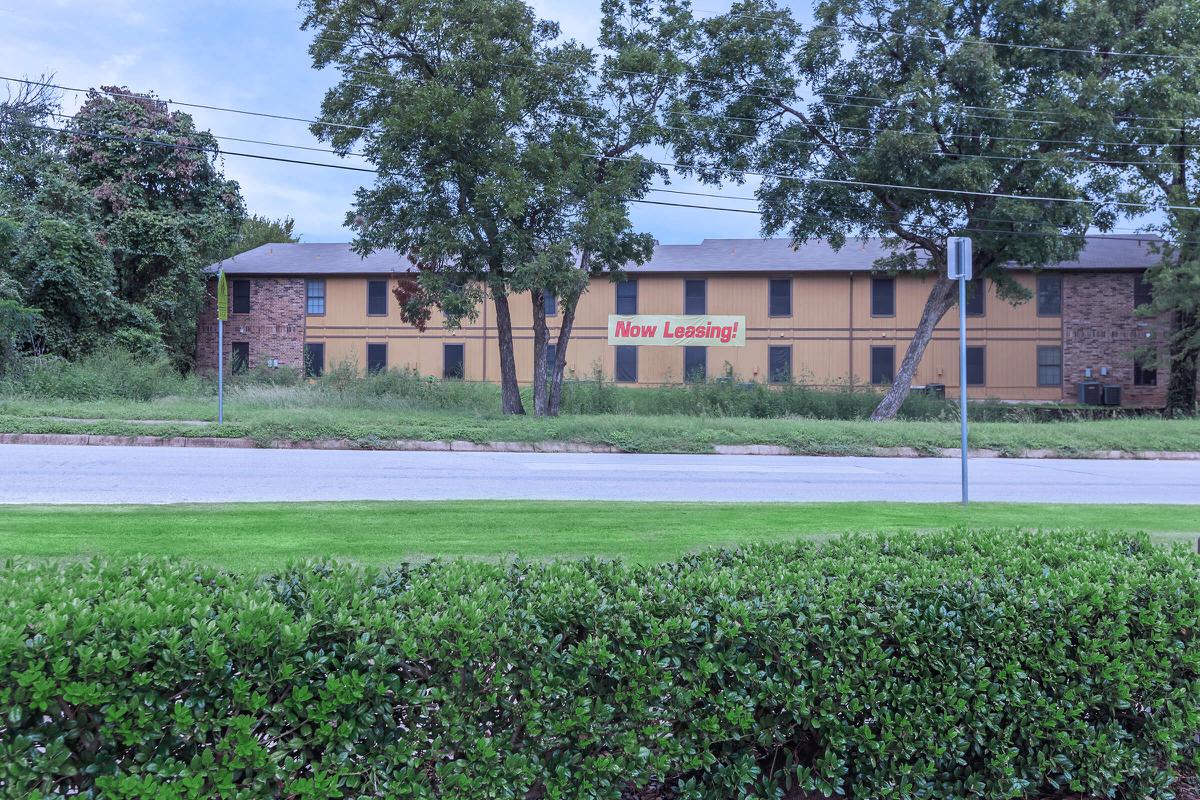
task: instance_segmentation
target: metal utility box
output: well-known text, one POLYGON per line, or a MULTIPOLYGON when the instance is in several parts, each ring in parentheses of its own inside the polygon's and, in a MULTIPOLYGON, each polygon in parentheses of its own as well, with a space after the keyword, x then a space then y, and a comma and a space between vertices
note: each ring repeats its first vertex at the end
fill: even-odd
POLYGON ((1078 402, 1082 405, 1101 405, 1103 400, 1103 395, 1102 386, 1099 381, 1088 380, 1090 381, 1084 381, 1079 384, 1079 393, 1078 402))
POLYGON ((1106 406, 1120 406, 1122 393, 1120 385, 1103 385, 1103 404, 1106 406))

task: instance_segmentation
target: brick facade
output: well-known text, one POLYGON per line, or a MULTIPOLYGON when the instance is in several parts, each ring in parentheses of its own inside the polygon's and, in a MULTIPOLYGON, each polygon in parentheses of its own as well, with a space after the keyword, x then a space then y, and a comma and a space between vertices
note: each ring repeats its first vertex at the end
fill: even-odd
POLYGON ((1165 320, 1136 316, 1134 296, 1137 272, 1068 272, 1063 274, 1062 309, 1064 399, 1070 403, 1078 400, 1079 384, 1086 379, 1085 369, 1092 369, 1092 379, 1105 384, 1116 384, 1122 387, 1122 405, 1136 407, 1164 407, 1169 379, 1169 368, 1164 357, 1169 326, 1165 320), (1134 351, 1149 345, 1157 347, 1159 354, 1156 386, 1134 386, 1134 351), (1107 369, 1108 375, 1100 375, 1103 368, 1107 369))
MULTIPOLYGON (((269 359, 278 359, 279 365, 298 369, 302 369, 306 324, 305 280, 300 278, 250 278, 250 312, 238 314, 232 311, 233 281, 230 277, 230 312, 224 331, 225 365, 226 375, 230 371, 233 342, 247 342, 249 346, 249 368, 265 365, 269 359)), ((217 351, 218 331, 216 301, 216 279, 209 281, 204 309, 200 318, 197 340, 196 367, 201 374, 215 374, 217 369, 217 351)))

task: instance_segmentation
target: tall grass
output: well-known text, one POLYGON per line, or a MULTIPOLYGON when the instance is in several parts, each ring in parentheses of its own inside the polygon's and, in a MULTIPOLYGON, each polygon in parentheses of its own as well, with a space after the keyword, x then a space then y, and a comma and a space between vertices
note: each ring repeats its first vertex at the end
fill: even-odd
MULTIPOLYGON (((565 415, 687 416, 772 419, 793 417, 826 420, 858 420, 868 418, 881 397, 873 387, 818 387, 799 382, 780 386, 743 381, 731 374, 709 381, 677 386, 633 387, 614 384, 598 372, 587 378, 572 378, 564 383, 562 411, 565 415)), ((333 365, 319 379, 307 380, 296 369, 259 367, 227 380, 227 396, 245 405, 284 410, 291 408, 363 409, 456 412, 484 418, 499 415, 500 395, 496 384, 440 380, 409 369, 396 369, 365 375, 352 361, 333 365)), ((164 398, 207 399, 215 395, 214 380, 180 373, 164 358, 151 359, 116 348, 99 351, 72 363, 56 358, 29 358, 0 380, 0 399, 147 402, 164 398)), ((990 400, 970 403, 969 414, 973 420, 1026 422, 1114 415, 1106 410, 1043 409, 990 400)), ((957 419, 958 407, 955 401, 912 393, 900 409, 899 420, 936 421, 957 419)), ((526 388, 526 404, 532 405, 526 388)))

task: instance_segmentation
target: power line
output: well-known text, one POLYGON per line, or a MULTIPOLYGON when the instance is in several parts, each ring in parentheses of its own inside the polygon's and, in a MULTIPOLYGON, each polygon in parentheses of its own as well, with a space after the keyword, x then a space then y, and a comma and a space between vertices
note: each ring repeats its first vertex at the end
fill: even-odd
MULTIPOLYGON (((221 150, 146 139, 67 131, 63 129, 22 123, 11 123, 24 127, 108 140, 113 140, 220 155, 236 156, 288 163, 372 173, 378 174, 375 169, 283 158, 221 150)), ((964 232, 991 232, 1017 236, 1062 237, 1062 233, 1032 231, 1021 231, 999 228, 985 228, 974 226, 943 226, 932 223, 913 222, 909 223, 892 223, 889 219, 862 220, 872 224, 900 224, 907 228, 922 228, 939 232, 950 230, 964 232)), ((741 209, 640 199, 629 199, 634 203, 723 212, 760 215, 765 212, 757 209, 741 209)), ((1145 242, 1148 236, 1124 237, 1105 235, 1104 239, 1145 242)), ((661 189, 653 189, 649 191, 659 191, 683 194, 704 194, 661 189)), ((815 179, 791 178, 797 180, 823 180, 815 179)), ((1011 224, 1019 221, 1003 220, 1011 224)), ((725 197, 713 194, 703 196, 725 197)), ((1200 242, 1178 242, 1183 244, 1200 242)))
MULTIPOLYGON (((1143 53, 1128 51, 1099 50, 1090 48, 996 42, 977 38, 958 38, 899 31, 886 31, 875 29, 849 30, 831 25, 810 26, 810 30, 829 30, 849 34, 853 34, 857 32, 874 34, 882 37, 891 36, 929 40, 941 43, 973 44, 1027 50, 1062 52, 1094 56, 1148 58, 1189 61, 1200 61, 1200 55, 1152 53, 1143 53)), ((775 16, 716 12, 697 11, 698 14, 711 14, 717 17, 755 19, 779 22, 782 15, 791 14, 782 9, 775 16)))
MULTIPOLYGON (((279 120, 301 122, 312 125, 364 131, 371 130, 365 126, 337 123, 278 114, 179 101, 168 98, 160 101, 172 105, 203 109, 279 120)), ((31 85, 45 86, 67 92, 86 93, 92 90, 0 75, 0 80, 11 81, 31 85)), ((133 93, 125 93, 102 90, 104 94, 130 99, 145 100, 146 96, 133 93)))
MULTIPOLYGON (((785 175, 779 173, 742 170, 726 170, 725 175, 760 177, 809 183, 856 186, 868 189, 886 189, 979 197, 991 199, 1014 199, 1029 202, 1053 202, 1077 205, 1099 205, 1103 203, 1082 198, 1063 198, 928 187, 857 180, 785 175)), ((347 165, 315 162, 207 148, 153 140, 69 131, 64 129, 20 123, 12 123, 25 127, 102 139, 107 139, 172 148, 290 163, 378 174, 378 170, 347 165)), ((1198 207, 1165 204, 1161 205, 1123 201, 1111 201, 1111 205, 1126 208, 1140 208, 1150 210, 1174 210, 1194 212, 1200 211, 1198 207)), ((588 154, 592 159, 628 162, 639 161, 683 171, 692 169, 685 165, 642 158, 605 156, 601 154, 588 154)))

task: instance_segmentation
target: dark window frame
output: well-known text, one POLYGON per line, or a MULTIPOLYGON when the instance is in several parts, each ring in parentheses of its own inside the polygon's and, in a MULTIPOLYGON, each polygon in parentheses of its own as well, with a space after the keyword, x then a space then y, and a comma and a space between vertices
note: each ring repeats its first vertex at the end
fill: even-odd
POLYGON ((366 345, 366 364, 367 374, 374 374, 380 372, 386 372, 388 367, 388 346, 386 342, 381 343, 375 342, 368 342, 366 345), (383 348, 383 359, 381 365, 373 367, 371 358, 372 348, 383 348))
POLYGON ((548 370, 548 374, 553 375, 554 368, 557 351, 557 342, 548 342, 545 346, 544 357, 548 370))
POLYGON ((768 382, 774 384, 788 384, 792 383, 793 375, 793 349, 791 345, 768 345, 768 352, 767 364, 768 376, 768 382), (786 376, 781 378, 779 372, 774 369, 773 354, 780 351, 786 352, 786 376))
POLYGON ((230 292, 230 313, 245 314, 251 313, 252 307, 252 283, 250 279, 236 279, 231 281, 230 292), (244 288, 244 292, 240 290, 244 288))
POLYGON ((614 283, 614 306, 616 314, 626 316, 638 314, 639 297, 638 278, 626 278, 628 279, 614 283), (621 297, 621 289, 623 286, 628 287, 627 291, 632 291, 632 297, 621 297), (632 301, 632 310, 622 310, 622 303, 623 299, 627 303, 632 301))
POLYGON ((869 351, 870 381, 872 385, 881 386, 891 385, 895 379, 895 345, 871 345, 869 351), (877 365, 876 354, 877 350, 878 352, 887 351, 889 358, 889 373, 886 379, 878 379, 876 369, 877 365))
POLYGON ((895 277, 889 276, 871 277, 871 317, 880 318, 894 318, 896 315, 896 281, 895 277), (886 313, 879 310, 878 296, 876 286, 885 284, 890 286, 889 298, 890 310, 886 313))
POLYGON ((305 300, 306 316, 325 316, 327 307, 327 284, 325 279, 321 278, 309 278, 305 280, 305 300), (312 302, 319 299, 320 303, 320 311, 312 311, 312 302), (321 290, 319 295, 314 295, 310 288, 315 286, 319 286, 321 290))
POLYGON ((967 282, 966 291, 966 316, 971 317, 986 317, 986 278, 979 277, 967 282), (973 310, 976 302, 978 306, 978 310, 973 310), (972 293, 972 287, 975 287, 975 294, 972 293))
POLYGON ((686 315, 693 315, 700 316, 708 314, 707 307, 707 280, 702 278, 684 279, 683 313, 686 315), (694 286, 698 284, 701 288, 702 294, 702 309, 698 311, 691 310, 689 307, 689 295, 688 291, 689 285, 694 286))
POLYGON ((304 347, 303 373, 305 378, 319 378, 324 374, 325 368, 326 350, 324 342, 305 342, 304 347), (318 350, 320 354, 319 362, 310 355, 312 349, 318 350))
POLYGON ((1036 348, 1036 383, 1038 387, 1056 387, 1061 388, 1063 380, 1062 347, 1058 345, 1041 345, 1036 348), (1054 382, 1043 379, 1042 372, 1043 368, 1048 369, 1056 369, 1058 373, 1058 380, 1054 382), (1042 364, 1042 352, 1053 352, 1057 354, 1057 364, 1042 364))
POLYGON ((388 283, 386 279, 368 279, 366 283, 366 313, 368 317, 387 317, 389 312, 387 300, 387 285, 388 283), (383 288, 381 299, 382 303, 382 311, 372 311, 372 296, 371 292, 372 286, 382 284, 383 288))
POLYGON ((1041 317, 1056 318, 1062 316, 1062 294, 1063 282, 1061 273, 1044 273, 1038 275, 1036 281, 1036 316, 1041 317), (1052 280, 1055 287, 1054 295, 1057 303, 1055 310, 1050 311, 1044 310, 1043 301, 1046 295, 1043 291, 1043 283, 1052 280))
POLYGON ((966 347, 967 355, 966 384, 968 387, 975 386, 986 386, 987 371, 986 367, 987 361, 987 349, 986 345, 970 345, 966 347), (980 372, 979 380, 971 380, 972 367, 971 356, 972 351, 978 352, 980 357, 978 368, 980 372))
POLYGON ((465 380, 465 344, 460 342, 443 342, 443 365, 442 376, 443 380, 465 380), (450 375, 450 362, 448 356, 451 350, 457 348, 459 354, 458 359, 458 367, 459 374, 455 375, 450 375))
POLYGON ((794 281, 789 277, 782 278, 769 278, 768 283, 768 316, 776 318, 789 318, 793 316, 793 305, 794 281), (786 284, 786 294, 779 297, 786 297, 786 311, 777 310, 775 304, 776 300, 775 287, 780 284, 786 284))
POLYGON ((543 308, 545 316, 552 317, 558 315, 558 307, 557 298, 553 293, 548 290, 543 290, 543 308))
POLYGON ((695 345, 687 345, 683 347, 683 378, 685 383, 701 383, 707 381, 707 353, 708 347, 695 345), (696 351, 700 351, 703 357, 703 362, 699 371, 694 368, 689 370, 689 359, 695 355, 696 351))
POLYGON ((622 383, 638 383, 638 347, 634 345, 616 345, 614 355, 614 381, 622 383), (622 369, 622 354, 632 359, 632 372, 625 370, 624 375, 622 369))
POLYGON ((1133 370, 1133 385, 1141 387, 1156 387, 1158 383, 1157 377, 1158 367, 1144 367, 1138 359, 1134 359, 1133 370))
POLYGON ((1144 305, 1149 305, 1153 302, 1152 285, 1145 278, 1146 273, 1143 272, 1134 274, 1133 298, 1134 310, 1144 305))
POLYGON ((235 341, 231 342, 230 363, 231 374, 237 375, 242 374, 248 371, 250 367, 250 345, 248 341, 235 341), (244 356, 239 357, 239 349, 244 350, 244 356))

